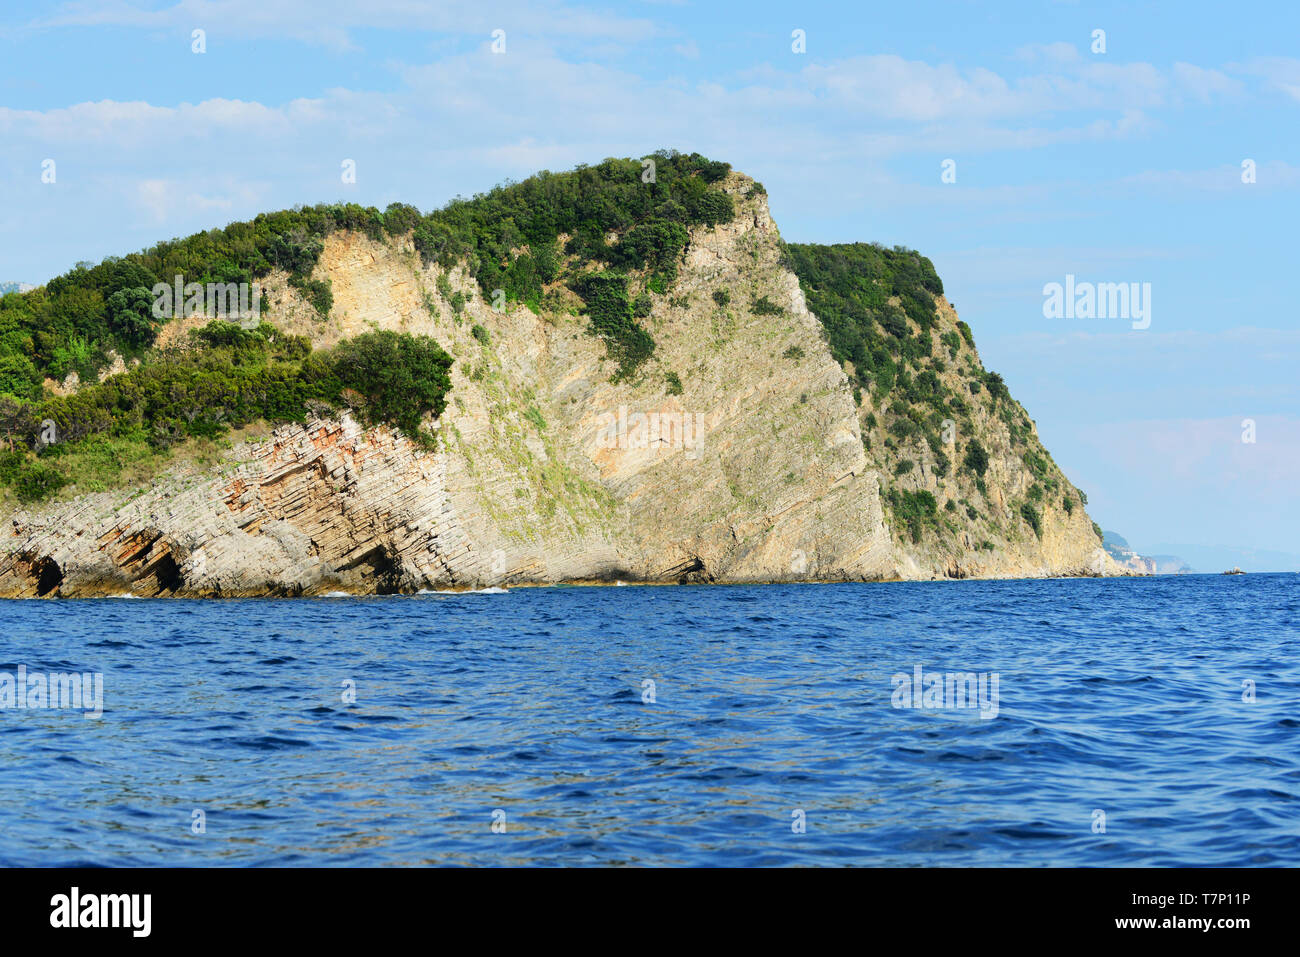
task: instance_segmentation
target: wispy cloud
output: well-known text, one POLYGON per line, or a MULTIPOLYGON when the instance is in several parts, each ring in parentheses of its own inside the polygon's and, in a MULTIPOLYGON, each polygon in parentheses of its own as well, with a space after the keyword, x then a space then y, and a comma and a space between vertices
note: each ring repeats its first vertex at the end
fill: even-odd
POLYGON ((1268 88, 1282 93, 1293 100, 1300 101, 1300 59, 1281 57, 1256 57, 1234 67, 1243 73, 1263 78, 1268 88))

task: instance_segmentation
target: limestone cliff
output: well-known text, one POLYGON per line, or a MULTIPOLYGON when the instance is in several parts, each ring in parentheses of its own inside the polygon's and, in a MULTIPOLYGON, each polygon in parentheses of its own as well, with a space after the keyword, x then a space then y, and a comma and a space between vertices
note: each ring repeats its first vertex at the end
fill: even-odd
MULTIPOLYGON (((656 342, 655 354, 628 380, 614 381, 615 367, 568 290, 550 289, 538 312, 521 305, 497 312, 464 268, 423 264, 409 237, 378 241, 347 230, 329 235, 313 276, 331 281, 334 307, 325 321, 279 273, 264 283, 270 322, 324 346, 375 328, 432 335, 455 359, 448 407, 436 426, 439 447, 425 451, 391 428, 364 429, 348 415, 277 427, 262 440, 238 444, 218 470, 175 469, 143 488, 82 494, 7 516, 0 546, 0 594, 11 596, 172 595, 219 596, 403 591, 496 584, 606 581, 731 582, 1116 574, 1081 503, 1069 509, 1073 488, 1041 449, 1028 419, 1016 403, 970 402, 946 468, 931 447, 914 436, 895 442, 885 429, 889 400, 856 395, 790 267, 762 190, 734 171, 721 185, 736 199, 737 216, 724 226, 693 228, 677 280, 641 320, 656 342), (896 518, 889 491, 933 494, 937 512, 914 530, 896 518), (952 460, 972 437, 987 451, 983 475, 964 474, 952 460), (1033 505, 1037 532, 1023 510, 1036 481, 1050 490, 1033 505)), ((954 386, 982 370, 972 341, 944 367, 954 386)), ((958 330, 956 313, 940 300, 940 331, 958 330)), ((165 328, 163 342, 180 342, 189 319, 165 328)))

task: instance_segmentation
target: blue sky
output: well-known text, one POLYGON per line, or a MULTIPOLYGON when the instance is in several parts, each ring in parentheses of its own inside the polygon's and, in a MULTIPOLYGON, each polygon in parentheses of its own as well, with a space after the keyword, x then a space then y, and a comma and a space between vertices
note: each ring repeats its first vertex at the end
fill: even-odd
POLYGON ((672 146, 726 160, 765 183, 781 233, 790 241, 904 243, 931 256, 989 367, 1002 373, 1066 473, 1089 494, 1093 517, 1141 550, 1178 543, 1284 552, 1256 567, 1300 567, 1300 513, 1292 493, 1300 467, 1300 336, 1294 236, 1300 197, 1300 8, 1293 4, 971 2, 841 3, 566 2, 258 0, 41 4, 18 1, 0 10, 0 279, 40 283, 73 265, 280 207, 342 199, 381 206, 398 199, 426 209, 536 171, 672 146), (1045 319, 1042 288, 1070 274, 1082 281, 1151 283, 1151 326, 1139 331, 1124 319, 1045 319), (356 160, 357 183, 340 182, 342 160, 356 160), (56 183, 41 183, 42 160, 56 161, 56 183), (490 52, 492 30, 505 30, 505 54, 490 52), (940 182, 943 160, 956 161, 956 183, 940 182), (1255 420, 1256 443, 1240 441, 1245 418, 1255 420), (205 30, 206 53, 192 53, 193 30, 205 30), (805 31, 806 53, 791 51, 794 29, 805 31), (1244 160, 1255 161, 1256 182, 1242 183, 1244 160), (1096 29, 1105 30, 1106 52, 1092 52, 1096 29))

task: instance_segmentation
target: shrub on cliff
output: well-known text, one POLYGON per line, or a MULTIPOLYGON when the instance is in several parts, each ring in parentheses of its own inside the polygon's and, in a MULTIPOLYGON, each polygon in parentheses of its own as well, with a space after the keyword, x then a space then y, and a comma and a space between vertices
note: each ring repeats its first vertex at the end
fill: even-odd
POLYGON ((651 268, 656 270, 675 267, 676 261, 686 244, 688 237, 686 228, 678 222, 654 220, 635 225, 614 245, 604 252, 603 258, 614 265, 630 268, 651 268))
POLYGON ((995 372, 986 372, 983 379, 985 387, 995 401, 1010 399, 1009 391, 1001 375, 995 372))
POLYGON ((1021 504, 1020 513, 1025 520, 1031 527, 1037 536, 1041 538, 1042 533, 1041 524, 1041 516, 1039 511, 1034 505, 1029 502, 1021 504))
POLYGON ((365 397, 367 405, 363 412, 370 424, 392 423, 398 425, 409 437, 422 439, 421 421, 424 415, 440 416, 445 408, 445 397, 451 386, 449 371, 453 360, 432 338, 380 330, 339 343, 333 351, 334 374, 342 385, 365 397))
POLYGON ((986 473, 988 466, 988 455, 977 439, 972 439, 968 445, 962 464, 969 470, 982 477, 986 473))
POLYGON ((620 364, 614 379, 629 378, 653 352, 655 345, 653 338, 637 323, 627 290, 627 277, 621 273, 603 271, 579 276, 572 283, 573 290, 584 299, 590 316, 592 330, 605 341, 607 354, 620 364))
POLYGON ((938 511, 937 500, 929 490, 905 491, 891 488, 887 494, 886 499, 897 522, 907 528, 913 543, 920 543, 924 528, 937 525, 938 511))
POLYGON ((941 478, 947 476, 950 468, 950 461, 947 455, 937 446, 932 445, 934 458, 933 470, 936 476, 941 478))

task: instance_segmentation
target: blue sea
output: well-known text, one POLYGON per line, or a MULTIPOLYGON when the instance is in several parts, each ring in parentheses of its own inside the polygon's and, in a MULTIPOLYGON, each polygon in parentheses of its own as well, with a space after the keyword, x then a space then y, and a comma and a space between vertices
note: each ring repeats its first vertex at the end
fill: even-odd
POLYGON ((740 586, 520 588, 502 592, 359 598, 215 601, 125 600, 1 602, 0 673, 102 673, 102 717, 67 708, 9 706, 0 712, 0 863, 11 865, 575 865, 1207 866, 1300 865, 1300 574, 1133 579, 740 586), (984 711, 957 696, 947 673, 980 676, 984 711))

